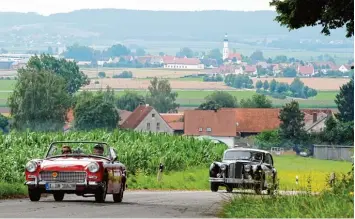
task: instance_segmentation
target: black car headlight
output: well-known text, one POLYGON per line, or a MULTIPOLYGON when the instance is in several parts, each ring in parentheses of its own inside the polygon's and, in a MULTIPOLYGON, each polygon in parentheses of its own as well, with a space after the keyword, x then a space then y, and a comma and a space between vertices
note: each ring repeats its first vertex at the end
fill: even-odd
POLYGON ((248 164, 244 166, 244 170, 247 172, 250 172, 251 170, 252 169, 250 164, 248 164))
POLYGON ((226 165, 221 165, 221 167, 220 167, 222 171, 225 171, 227 167, 226 165))

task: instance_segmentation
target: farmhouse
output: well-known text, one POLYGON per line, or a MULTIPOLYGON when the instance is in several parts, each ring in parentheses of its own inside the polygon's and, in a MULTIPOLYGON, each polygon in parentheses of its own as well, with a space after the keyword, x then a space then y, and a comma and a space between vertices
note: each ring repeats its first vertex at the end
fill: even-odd
POLYGON ((165 56, 167 57, 163 57, 164 64, 164 68, 173 69, 186 69, 184 70, 191 69, 204 69, 204 65, 202 64, 198 58, 188 58, 184 57, 184 58, 173 57, 165 56))
POLYGON ((297 71, 297 73, 301 76, 311 77, 312 76, 315 74, 314 67, 311 65, 307 66, 303 66, 299 65, 297 71))
POLYGON ((235 122, 232 118, 235 116, 235 112, 232 110, 219 111, 209 110, 186 110, 184 113, 184 132, 186 136, 197 136, 195 137, 209 136, 216 140, 220 140, 226 144, 230 147, 233 147, 235 143, 236 127, 235 122))
POLYGON ((171 134, 178 134, 183 132, 183 114, 160 114, 152 107, 147 104, 145 105, 141 105, 136 108, 120 125, 121 128, 126 129, 132 129, 136 131, 151 132, 163 132, 171 134))

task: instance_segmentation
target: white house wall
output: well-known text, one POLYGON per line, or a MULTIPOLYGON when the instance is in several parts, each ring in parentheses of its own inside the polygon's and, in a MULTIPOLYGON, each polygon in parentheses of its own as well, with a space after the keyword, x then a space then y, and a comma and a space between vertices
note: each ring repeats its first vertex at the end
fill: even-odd
POLYGON ((143 131, 160 132, 164 132, 172 134, 174 133, 174 131, 165 121, 155 109, 152 109, 151 111, 142 121, 135 129, 135 131, 143 131), (159 123, 160 128, 157 131, 157 123, 159 123), (149 131, 147 127, 149 122, 150 126, 150 130, 149 131), (154 117, 152 116, 154 113, 154 117))
POLYGON ((164 68, 175 69, 204 69, 204 65, 203 64, 193 65, 176 64, 175 64, 166 64, 165 63, 164 68))

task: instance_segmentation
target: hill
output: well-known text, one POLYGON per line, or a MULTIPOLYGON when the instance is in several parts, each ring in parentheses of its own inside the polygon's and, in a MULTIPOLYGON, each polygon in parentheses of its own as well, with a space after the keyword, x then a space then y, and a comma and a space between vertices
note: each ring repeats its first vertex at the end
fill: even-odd
POLYGON ((201 11, 197 12, 179 11, 153 11, 110 9, 94 9, 92 10, 80 10, 67 13, 59 13, 48 16, 44 16, 33 13, 0 13, 0 40, 4 41, 11 38, 14 34, 18 36, 32 36, 36 35, 38 38, 55 39, 59 34, 62 40, 82 40, 86 39, 88 43, 92 43, 106 41, 112 41, 130 39, 172 41, 222 41, 225 32, 227 32, 231 41, 243 41, 247 38, 260 39, 284 38, 297 39, 303 38, 308 39, 345 39, 345 29, 340 29, 333 31, 331 37, 325 37, 320 34, 320 27, 305 28, 289 32, 287 28, 281 27, 274 19, 277 13, 273 11, 257 11, 253 12, 233 11, 201 11))

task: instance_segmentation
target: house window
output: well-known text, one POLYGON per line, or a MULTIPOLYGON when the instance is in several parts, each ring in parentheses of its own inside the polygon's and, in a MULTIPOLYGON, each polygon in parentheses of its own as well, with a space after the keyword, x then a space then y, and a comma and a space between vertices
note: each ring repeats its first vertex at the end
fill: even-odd
POLYGON ((155 118, 155 114, 153 112, 152 117, 153 118, 155 118))
POLYGON ((199 128, 199 132, 202 132, 204 130, 201 128, 199 128))
POLYGON ((157 123, 157 128, 155 129, 160 130, 160 123, 157 123))
POLYGON ((150 123, 147 123, 147 130, 150 130, 150 123))
POLYGON ((211 128, 207 128, 206 130, 207 132, 211 132, 211 128))

